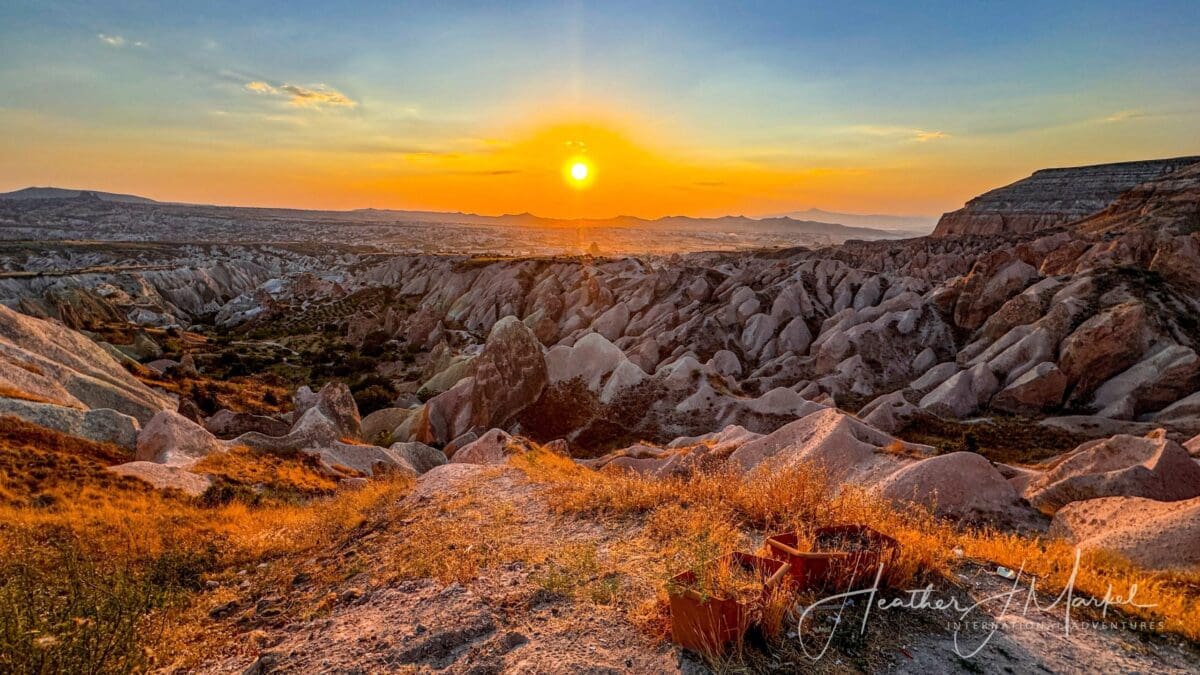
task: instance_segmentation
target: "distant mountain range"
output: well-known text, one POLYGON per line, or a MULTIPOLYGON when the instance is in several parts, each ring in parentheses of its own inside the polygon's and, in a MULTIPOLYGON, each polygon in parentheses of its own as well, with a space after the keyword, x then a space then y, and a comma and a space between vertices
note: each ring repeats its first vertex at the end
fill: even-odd
POLYGON ((359 209, 353 212, 375 219, 392 218, 409 222, 446 222, 449 218, 458 223, 488 225, 502 224, 511 226, 568 228, 575 227, 600 228, 657 228, 692 231, 744 231, 785 233, 790 232, 827 235, 840 239, 854 238, 889 239, 920 236, 932 229, 932 218, 929 226, 921 230, 898 230, 853 226, 840 223, 796 219, 789 216, 761 218, 752 218, 745 216, 727 216, 708 218, 684 216, 668 216, 655 219, 648 219, 632 216, 619 216, 601 219, 563 219, 549 218, 526 213, 491 216, 463 213, 371 209, 359 209))
POLYGON ((95 191, 58 188, 54 187, 30 187, 7 193, 0 193, 0 199, 73 199, 94 197, 102 201, 126 203, 139 203, 146 204, 159 203, 155 200, 134 195, 111 193, 95 191))
POLYGON ((809 220, 838 223, 849 226, 875 228, 889 230, 902 230, 915 235, 923 235, 931 232, 938 220, 938 216, 901 216, 882 214, 852 214, 826 211, 815 207, 806 210, 777 214, 777 217, 785 217, 801 220, 809 220))
POLYGON ((50 187, 32 187, 0 194, 0 199, 91 199, 108 202, 135 204, 151 204, 174 207, 189 206, 209 208, 235 209, 252 208, 282 213, 312 215, 341 219, 349 217, 375 221, 390 220, 405 222, 453 223, 497 226, 542 227, 632 228, 641 229, 660 228, 674 230, 723 232, 790 233, 824 235, 838 241, 849 239, 892 239, 922 236, 932 229, 935 218, 844 214, 813 209, 774 217, 752 218, 745 216, 728 216, 709 218, 670 216, 654 219, 626 216, 601 219, 555 219, 525 213, 494 216, 455 212, 418 211, 367 208, 348 211, 329 211, 243 207, 222 207, 168 203, 133 195, 50 187))

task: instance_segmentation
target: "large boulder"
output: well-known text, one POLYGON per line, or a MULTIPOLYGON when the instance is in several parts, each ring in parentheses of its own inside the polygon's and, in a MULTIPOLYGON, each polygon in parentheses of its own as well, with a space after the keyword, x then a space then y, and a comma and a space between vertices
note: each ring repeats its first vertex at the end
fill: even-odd
POLYGON ((631 360, 624 360, 612 371, 600 394, 600 403, 610 403, 626 392, 642 384, 650 376, 631 360))
POLYGON ((85 336, 60 324, 27 316, 0 305, 0 396, 80 408, 108 408, 134 417, 144 424, 159 410, 175 408, 175 402, 169 397, 150 389, 137 380, 102 347, 85 336))
POLYGON ((522 410, 539 398, 548 381, 546 364, 540 341, 516 316, 507 316, 493 325, 483 349, 473 365, 474 384, 471 395, 471 426, 485 428, 505 426, 522 410))
POLYGON ((991 408, 1007 412, 1022 414, 1045 412, 1058 408, 1062 402, 1068 381, 1057 365, 1051 362, 1043 362, 1026 371, 1014 380, 993 397, 990 403, 991 408))
POLYGON ((445 367, 438 370, 418 387, 418 398, 426 400, 449 389, 462 379, 470 375, 476 355, 469 355, 458 358, 450 359, 445 367))
POLYGON ((592 391, 599 393, 605 377, 614 371, 626 358, 621 350, 599 333, 589 333, 581 338, 572 346, 555 346, 546 353, 545 360, 549 385, 565 383, 578 378, 592 391))
POLYGON ((1154 415, 1152 419, 1155 423, 1166 426, 1185 430, 1186 433, 1200 433, 1200 391, 1199 391, 1177 401, 1154 415))
POLYGON ((1044 513, 1052 514, 1070 502, 1113 496, 1141 497, 1163 501, 1176 501, 1200 496, 1200 467, 1180 445, 1168 439, 1162 429, 1143 437, 1120 435, 1088 442, 1057 460, 1041 478, 1030 483, 1025 495, 1033 505, 1044 513))
POLYGON ((1151 569, 1193 570, 1200 565, 1200 498, 1171 502, 1165 502, 1135 497, 1110 497, 1073 502, 1055 513, 1048 535, 1066 540, 1084 550, 1101 550, 1114 553, 1143 567, 1151 569))
POLYGON ((1029 520, 1031 513, 1028 507, 1021 504, 1020 496, 1009 481, 983 456, 969 452, 956 452, 922 460, 903 467, 877 484, 875 489, 881 496, 892 501, 916 503, 929 508, 937 515, 975 522, 986 522, 1007 525, 1029 520))
POLYGON ((424 444, 415 442, 399 442, 391 445, 389 450, 404 460, 419 474, 423 474, 436 467, 447 463, 446 454, 441 451, 424 444))
POLYGON ((1200 383, 1200 357, 1190 348, 1174 344, 1152 349, 1150 354, 1134 365, 1105 382, 1095 392, 1092 407, 1099 410, 1101 415, 1122 419, 1130 419, 1145 412, 1161 409, 1194 391, 1200 383))
POLYGON ((274 436, 255 431, 246 432, 233 439, 230 443, 264 450, 285 451, 329 447, 339 442, 357 443, 362 437, 362 428, 356 404, 347 387, 341 382, 331 382, 315 394, 306 387, 301 387, 294 398, 296 409, 293 414, 294 421, 289 431, 281 436, 274 436))
POLYGON ((136 447, 139 425, 135 418, 110 409, 80 410, 76 408, 9 398, 0 398, 0 415, 12 415, 37 425, 67 434, 101 442, 109 442, 130 450, 136 447))
POLYGON ((769 434, 741 446, 729 456, 729 464, 737 470, 748 471, 768 461, 773 469, 804 463, 820 467, 834 483, 850 481, 865 484, 872 484, 909 462, 902 455, 932 454, 932 448, 903 442, 884 433, 839 410, 829 408, 817 411, 788 424, 769 434))
POLYGON ((211 479, 207 476, 193 473, 180 466, 159 463, 148 461, 136 461, 107 467, 108 471, 124 476, 136 478, 162 490, 173 489, 195 498, 201 495, 211 486, 211 479))
POLYGON ((1101 383, 1138 362, 1148 346, 1151 336, 1146 309, 1140 302, 1130 301, 1110 308, 1088 319, 1063 340, 1060 346, 1059 366, 1073 387, 1071 400, 1086 401, 1101 383))
POLYGON ((383 408, 369 414, 362 418, 362 433, 363 439, 369 442, 377 442, 382 438, 389 438, 394 436, 395 430, 407 421, 409 417, 413 415, 415 411, 409 408, 383 408))
POLYGON ((414 417, 416 421, 412 424, 412 440, 428 444, 443 446, 471 430, 474 378, 469 377, 461 380, 449 390, 427 401, 414 417))
POLYGON ((491 429, 478 439, 455 452, 449 462, 459 464, 494 464, 505 463, 509 455, 513 453, 512 443, 513 439, 509 434, 499 429, 491 429))
POLYGON ((858 415, 863 421, 875 428, 887 433, 894 433, 904 425, 906 420, 920 410, 907 400, 903 392, 897 391, 876 398, 861 409, 858 415))
POLYGON ((414 475, 419 472, 401 454, 391 449, 360 443, 351 443, 336 441, 326 446, 304 449, 304 453, 319 457, 325 465, 340 473, 354 473, 373 476, 383 472, 398 471, 414 475))
POLYGON ((999 381, 987 364, 980 364, 968 370, 962 371, 951 377, 921 399, 919 407, 940 416, 963 418, 976 411, 987 403, 1000 387, 999 381))
POLYGON ((277 418, 249 413, 234 412, 227 409, 223 409, 204 420, 204 428, 219 438, 230 439, 248 432, 256 432, 270 436, 282 436, 290 430, 291 425, 287 422, 277 418))
POLYGON ((334 424, 342 438, 357 440, 362 438, 361 418, 354 398, 346 384, 342 382, 330 382, 323 387, 317 395, 314 407, 322 413, 324 417, 334 424))
POLYGON ((139 331, 135 336, 131 344, 125 345, 115 345, 117 349, 136 361, 143 362, 158 359, 162 356, 163 352, 160 346, 144 332, 139 331))
POLYGON ((958 365, 954 362, 943 362, 928 368, 916 379, 909 384, 910 389, 922 395, 929 393, 961 371, 958 365))
POLYGON ((140 461, 145 461, 187 468, 212 453, 224 451, 228 446, 219 440, 204 428, 173 411, 160 411, 143 428, 137 438, 135 458, 140 461))

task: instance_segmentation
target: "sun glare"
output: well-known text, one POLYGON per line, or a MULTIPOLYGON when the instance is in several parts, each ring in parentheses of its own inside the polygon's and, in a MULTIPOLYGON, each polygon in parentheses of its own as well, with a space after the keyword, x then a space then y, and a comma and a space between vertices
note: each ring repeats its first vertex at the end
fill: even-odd
POLYGON ((573 158, 564 165, 564 174, 565 178, 569 184, 576 188, 582 188, 586 187, 590 184, 593 172, 591 164, 587 160, 579 158, 573 158))

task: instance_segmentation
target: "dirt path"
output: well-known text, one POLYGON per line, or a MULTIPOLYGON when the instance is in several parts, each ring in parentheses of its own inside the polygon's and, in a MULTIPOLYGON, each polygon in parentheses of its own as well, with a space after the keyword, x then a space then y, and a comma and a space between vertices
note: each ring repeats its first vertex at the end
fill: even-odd
MULTIPOLYGON (((267 672, 324 673, 440 672, 455 673, 640 673, 701 672, 693 662, 665 644, 656 644, 633 627, 620 609, 591 603, 581 607, 549 590, 532 566, 519 561, 504 564, 464 583, 426 579, 386 581, 388 561, 396 543, 385 537, 375 537, 358 557, 366 560, 370 569, 333 592, 347 599, 326 616, 266 629, 256 642, 265 646, 259 656, 241 655, 213 664, 208 672, 267 672)), ((480 507, 499 507, 515 518, 496 531, 481 530, 480 536, 514 535, 521 549, 551 551, 567 543, 585 543, 603 548, 614 536, 595 524, 562 520, 551 514, 519 471, 461 464, 444 467, 425 476, 407 499, 413 507, 412 519, 446 517, 438 510, 472 493, 480 498, 480 507)))
MULTIPOLYGON (((451 464, 426 474, 405 501, 404 520, 396 527, 375 529, 342 553, 359 572, 328 591, 333 607, 308 619, 249 625, 247 632, 254 646, 209 665, 204 672, 382 673, 387 672, 506 673, 635 673, 708 672, 697 660, 635 628, 625 609, 560 591, 545 571, 555 552, 581 546, 604 554, 632 535, 606 525, 553 515, 520 470, 451 464), (466 529, 432 533, 436 542, 465 566, 481 555, 499 562, 455 582, 395 573, 402 555, 420 558, 424 524, 445 522, 466 529), (450 543, 435 537, 465 537, 450 543)), ((1062 611, 1020 613, 1024 593, 1016 595, 1009 619, 976 654, 961 659, 981 644, 1002 610, 1002 602, 990 601, 963 627, 952 612, 898 610, 874 613, 865 637, 845 630, 821 659, 813 662, 800 650, 795 635, 771 654, 757 653, 749 661, 753 670, 772 672, 895 672, 899 673, 988 672, 1084 672, 1084 664, 1102 664, 1112 672, 1196 672, 1200 659, 1198 648, 1177 638, 1092 626, 1078 613, 1069 636, 1063 634, 1062 611), (956 653, 954 630, 962 628, 956 653)), ((960 588, 946 590, 977 602, 1012 590, 1012 582, 994 574, 995 567, 965 563, 960 571, 960 588)), ((810 654, 819 650, 820 639, 809 635, 810 654)), ((833 620, 827 611, 816 624, 833 620)), ((858 626, 852 611, 848 625, 858 626)))

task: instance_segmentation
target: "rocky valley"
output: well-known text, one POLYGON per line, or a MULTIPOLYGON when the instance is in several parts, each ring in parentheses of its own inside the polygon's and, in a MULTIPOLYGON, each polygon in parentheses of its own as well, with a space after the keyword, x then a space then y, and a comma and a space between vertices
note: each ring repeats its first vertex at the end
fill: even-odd
POLYGON ((9 642, 13 670, 83 664, 105 639, 111 668, 190 672, 619 672, 963 670, 1078 671, 1085 659, 1104 659, 1120 671, 1190 672, 1200 659, 1200 157, 1044 170, 944 215, 931 237, 777 218, 546 223, 392 212, 320 212, 192 206, 37 192, 0 200, 0 524, 7 582, 0 582, 0 638, 9 642), (790 532, 795 546, 820 546, 823 526, 864 525, 898 545, 878 579, 895 598, 928 584, 980 600, 1033 576, 1046 604, 1066 587, 1087 598, 1142 597, 1106 612, 1151 628, 1105 630, 1079 609, 1080 629, 1062 635, 1063 608, 1038 613, 1046 625, 1033 632, 950 631, 953 612, 878 615, 869 633, 832 635, 829 653, 813 660, 800 610, 846 585, 833 574, 770 622, 767 608, 736 646, 672 647, 676 576, 738 549, 771 554, 770 536, 790 532), (79 580, 104 574, 114 594, 99 596, 79 580), (955 649, 964 634, 984 644, 969 659, 955 649), (23 610, 31 588, 60 589, 23 610))

